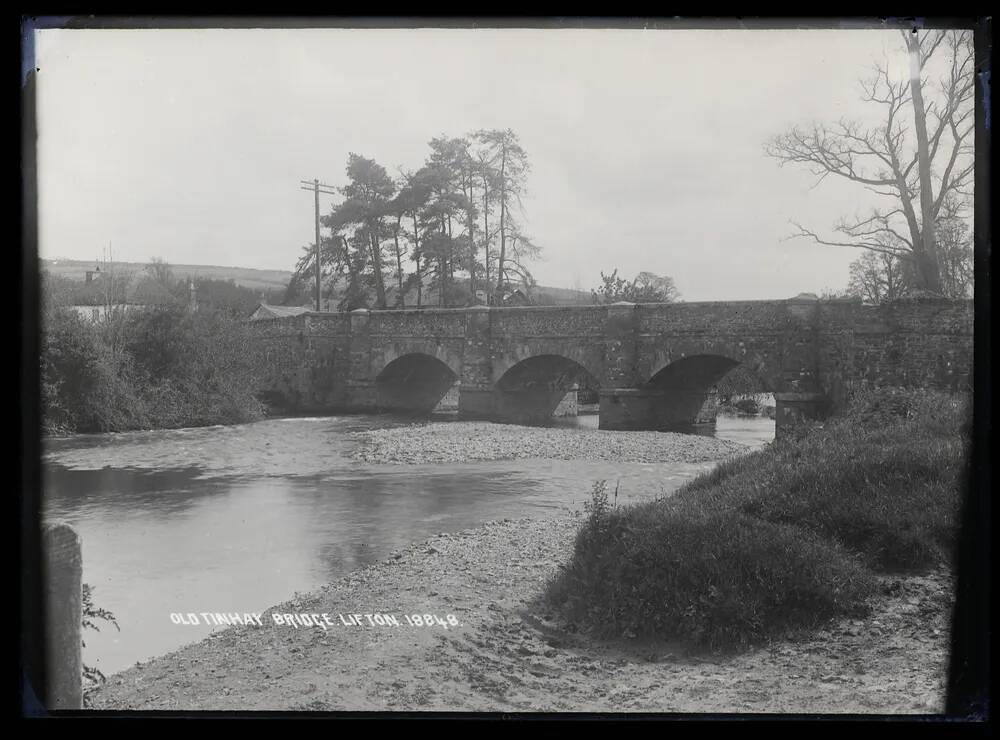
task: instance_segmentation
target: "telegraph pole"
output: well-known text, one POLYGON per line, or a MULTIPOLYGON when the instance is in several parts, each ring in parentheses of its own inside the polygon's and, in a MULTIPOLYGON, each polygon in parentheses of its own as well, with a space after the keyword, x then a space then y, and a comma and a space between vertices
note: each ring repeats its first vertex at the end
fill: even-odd
POLYGON ((320 183, 317 178, 312 181, 300 181, 301 185, 300 189, 306 190, 310 190, 314 192, 315 213, 315 249, 316 269, 315 273, 316 289, 315 309, 318 313, 321 309, 321 278, 320 255, 320 224, 319 193, 334 195, 338 195, 333 186, 320 183))

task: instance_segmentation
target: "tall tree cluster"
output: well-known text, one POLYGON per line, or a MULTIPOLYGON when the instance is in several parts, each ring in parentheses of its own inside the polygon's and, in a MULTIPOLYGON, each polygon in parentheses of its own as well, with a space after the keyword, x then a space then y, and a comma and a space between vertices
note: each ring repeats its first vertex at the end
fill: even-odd
MULTIPOLYGON (((951 248, 962 241, 954 232, 971 203, 974 168, 974 52, 971 31, 913 29, 902 31, 900 49, 909 63, 909 75, 895 76, 888 60, 876 66, 870 78, 861 82, 861 96, 875 114, 876 124, 850 119, 793 128, 766 143, 765 153, 781 162, 804 166, 821 182, 828 177, 849 181, 875 195, 882 204, 860 217, 844 218, 834 225, 832 234, 824 234, 797 223, 795 236, 804 236, 820 244, 864 249, 903 263, 902 272, 909 274, 910 289, 945 295, 957 292, 955 285, 962 282, 963 258, 951 248)), ((877 260, 868 257, 869 267, 877 260)))
MULTIPOLYGON (((479 130, 459 138, 442 136, 431 139, 425 163, 415 171, 400 168, 395 177, 376 161, 351 152, 346 169, 347 184, 338 189, 343 198, 320 221, 326 233, 320 238, 320 276, 326 298, 338 297, 339 310, 367 307, 382 308, 429 305, 448 306, 472 304, 483 294, 488 304, 499 303, 512 288, 534 284, 528 264, 541 250, 524 231, 522 198, 531 164, 514 131, 507 130, 479 130)), ((307 246, 296 267, 299 283, 315 271, 315 247, 307 246)))

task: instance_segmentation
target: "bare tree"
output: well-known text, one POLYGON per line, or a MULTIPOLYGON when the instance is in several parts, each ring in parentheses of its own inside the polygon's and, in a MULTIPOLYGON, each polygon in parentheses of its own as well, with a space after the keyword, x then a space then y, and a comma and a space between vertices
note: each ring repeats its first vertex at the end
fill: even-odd
POLYGON ((881 252, 867 251, 851 264, 847 295, 861 298, 866 303, 877 305, 893 301, 906 295, 909 288, 910 280, 908 264, 895 255, 881 252))
POLYGON ((837 237, 825 238, 795 222, 795 236, 807 237, 820 244, 858 248, 889 255, 913 263, 915 287, 937 293, 943 292, 936 228, 945 201, 968 202, 973 176, 974 53, 971 32, 950 30, 919 33, 915 30, 901 32, 910 63, 909 80, 894 80, 888 60, 876 66, 872 78, 862 81, 862 100, 882 108, 882 124, 871 126, 846 118, 832 124, 815 124, 810 128, 794 127, 765 144, 765 153, 781 162, 806 165, 817 178, 817 185, 831 174, 856 183, 890 204, 872 209, 869 216, 840 220, 834 227, 837 237))
POLYGON ((947 198, 942 206, 937 222, 935 236, 939 260, 943 294, 954 299, 967 298, 972 296, 974 285, 974 258, 971 231, 967 220, 963 217, 961 205, 956 199, 947 198))
POLYGON ((173 287, 175 279, 171 265, 159 257, 153 257, 150 262, 146 267, 146 270, 154 281, 164 287, 169 288, 173 287))
POLYGON ((135 271, 120 263, 114 262, 110 243, 99 263, 103 312, 102 327, 110 347, 116 352, 123 352, 126 340, 127 324, 126 314, 129 292, 135 277, 135 271))

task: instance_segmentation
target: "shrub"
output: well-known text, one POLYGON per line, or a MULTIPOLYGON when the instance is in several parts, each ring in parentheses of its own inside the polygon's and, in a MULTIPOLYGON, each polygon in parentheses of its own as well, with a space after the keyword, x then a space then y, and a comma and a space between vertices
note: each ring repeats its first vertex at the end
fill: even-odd
POLYGON ((846 411, 842 415, 842 421, 866 427, 874 427, 897 424, 906 421, 918 421, 918 431, 924 434, 945 435, 963 432, 967 437, 971 427, 971 398, 968 394, 889 387, 875 389, 865 385, 852 389, 848 399, 846 411))
POLYGON ((608 509, 605 497, 595 496, 587 523, 578 534, 570 562, 547 587, 544 598, 585 627, 602 636, 652 635, 713 647, 741 647, 794 627, 809 627, 833 616, 860 610, 872 587, 873 571, 917 571, 952 562, 961 494, 968 474, 968 399, 942 394, 893 390, 880 393, 867 390, 855 394, 845 415, 814 426, 809 432, 723 463, 680 489, 673 497, 623 509, 608 509))
POLYGON ((794 627, 809 626, 843 613, 861 613, 873 588, 872 576, 854 559, 834 545, 791 526, 769 523, 735 512, 683 509, 663 501, 590 517, 577 536, 573 558, 548 586, 545 598, 568 617, 603 637, 636 636, 685 641, 705 648, 739 648, 794 627))
POLYGON ((137 390, 135 369, 127 354, 104 342, 96 327, 69 311, 54 310, 47 313, 43 326, 41 363, 43 428, 50 433, 77 431, 101 432, 121 430, 143 425, 148 421, 143 403, 137 390))
POLYGON ((252 365, 248 329, 241 321, 221 312, 204 311, 193 314, 171 307, 133 314, 95 325, 70 312, 53 307, 45 313, 43 323, 42 380, 44 429, 49 433, 118 431, 154 427, 164 428, 250 421, 262 417, 264 408, 254 394, 258 384, 252 365))
MULTIPOLYGON (((110 623, 120 632, 120 628, 113 613, 94 604, 92 595, 93 589, 88 583, 82 583, 82 630, 91 629, 95 631, 101 631, 95 620, 102 620, 110 623)), ((89 706, 89 695, 88 691, 105 682, 107 678, 100 669, 83 663, 82 670, 82 678, 84 686, 84 707, 89 706)), ((86 642, 81 637, 81 647, 86 647, 86 642)))

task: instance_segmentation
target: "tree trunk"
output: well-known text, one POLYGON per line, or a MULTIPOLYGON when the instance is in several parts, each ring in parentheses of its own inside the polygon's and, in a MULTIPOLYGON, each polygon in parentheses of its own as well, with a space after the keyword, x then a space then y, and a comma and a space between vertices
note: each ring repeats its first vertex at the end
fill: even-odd
POLYGON ((414 250, 415 272, 417 279, 417 306, 422 307, 422 283, 423 277, 420 263, 422 256, 420 250, 417 217, 415 210, 412 215, 414 234, 414 250))
POLYGON ((926 123, 926 114, 922 94, 920 48, 919 39, 917 33, 910 33, 905 35, 910 58, 910 87, 914 116, 918 155, 918 170, 920 187, 921 229, 920 249, 915 254, 923 288, 937 293, 941 292, 940 268, 937 257, 935 241, 935 224, 928 137, 926 123))
POLYGON ((401 228, 401 224, 402 214, 398 214, 396 225, 394 232, 394 240, 397 265, 397 282, 398 288, 397 305, 401 307, 405 306, 405 298, 403 288, 403 280, 402 259, 399 240, 399 232, 401 228))
POLYGON ((500 250, 498 262, 497 281, 496 293, 501 297, 503 293, 504 269, 504 264, 506 248, 505 231, 506 191, 505 171, 506 159, 506 146, 503 146, 501 153, 500 189, 500 204, 501 208, 500 215, 500 250))
MULTIPOLYGON (((490 278, 489 249, 490 238, 488 224, 488 208, 489 194, 487 170, 484 162, 483 177, 484 196, 483 200, 484 208, 484 250, 485 284, 486 292, 489 293, 491 283, 490 278)), ((492 303, 491 299, 487 295, 487 304, 492 303)))
POLYGON ((373 272, 375 281, 377 306, 380 308, 386 308, 385 290, 384 285, 381 266, 381 259, 377 234, 377 225, 369 228, 373 272))
POLYGON ((437 266, 438 277, 439 307, 444 307, 445 285, 445 273, 444 256, 439 251, 438 260, 438 268, 437 266))
POLYGON ((474 236, 473 197, 474 193, 473 186, 473 175, 470 168, 467 177, 467 181, 463 181, 463 194, 465 194, 465 186, 467 182, 468 192, 466 196, 468 205, 467 212, 467 218, 469 258, 469 286, 470 302, 475 303, 476 283, 476 250, 474 236))

